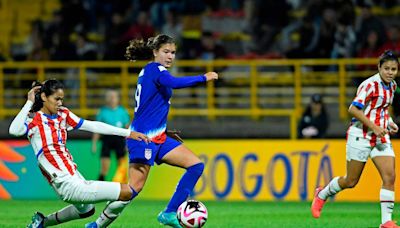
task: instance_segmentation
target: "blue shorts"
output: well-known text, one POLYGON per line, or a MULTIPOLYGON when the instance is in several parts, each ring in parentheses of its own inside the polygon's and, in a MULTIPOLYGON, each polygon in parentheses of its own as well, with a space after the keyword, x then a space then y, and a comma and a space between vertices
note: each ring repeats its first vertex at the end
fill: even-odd
POLYGON ((157 144, 153 142, 147 144, 143 141, 139 141, 131 139, 127 139, 126 142, 129 153, 129 163, 136 163, 147 164, 153 166, 155 161, 158 165, 162 163, 162 159, 165 155, 178 146, 182 144, 174 139, 167 136, 165 142, 161 144, 157 144))

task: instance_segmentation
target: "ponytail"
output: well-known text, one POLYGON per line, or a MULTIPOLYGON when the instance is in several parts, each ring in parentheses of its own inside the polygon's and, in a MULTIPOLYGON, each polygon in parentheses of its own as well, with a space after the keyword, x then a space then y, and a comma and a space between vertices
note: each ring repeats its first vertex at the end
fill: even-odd
POLYGON ((142 39, 136 39, 129 41, 129 45, 126 49, 125 57, 130 61, 143 60, 149 60, 154 58, 153 54, 153 50, 159 50, 163 44, 171 43, 175 44, 175 40, 171 37, 167 35, 163 34, 161 34, 154 37, 150 37, 146 42, 142 39))
POLYGON ((129 45, 126 49, 125 57, 130 61, 143 60, 148 60, 153 58, 153 55, 151 47, 147 45, 143 39, 135 39, 130 41, 129 40, 129 45))
POLYGON ((43 106, 43 100, 41 99, 41 95, 43 87, 43 84, 38 81, 34 81, 32 84, 31 88, 33 88, 37 86, 39 86, 41 87, 39 91, 35 93, 35 98, 34 103, 30 111, 31 112, 36 112, 40 110, 43 106))

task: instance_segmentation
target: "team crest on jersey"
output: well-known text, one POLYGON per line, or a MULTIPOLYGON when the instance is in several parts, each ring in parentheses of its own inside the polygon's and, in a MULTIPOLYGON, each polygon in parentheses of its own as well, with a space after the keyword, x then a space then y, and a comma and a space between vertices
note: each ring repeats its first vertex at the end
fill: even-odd
POLYGON ((145 157, 148 161, 151 157, 152 155, 152 149, 148 148, 146 148, 145 151, 145 157))

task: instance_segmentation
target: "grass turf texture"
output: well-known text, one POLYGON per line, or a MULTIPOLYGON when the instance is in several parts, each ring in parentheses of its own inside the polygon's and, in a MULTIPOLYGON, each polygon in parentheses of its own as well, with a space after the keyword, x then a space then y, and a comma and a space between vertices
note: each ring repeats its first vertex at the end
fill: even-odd
MULTIPOLYGON (((209 213, 209 217, 205 227, 215 228, 216 227, 325 227, 378 227, 380 223, 380 207, 379 203, 354 203, 328 202, 325 207, 322 215, 320 219, 315 219, 311 217, 309 202, 228 202, 204 201, 209 213)), ((31 217, 35 211, 40 211, 46 215, 68 205, 60 201, 52 201, 16 200, 0 201, 0 227, 25 227, 30 221, 31 217)), ((148 228, 155 227, 161 228, 156 219, 157 214, 165 207, 166 201, 150 201, 136 200, 124 210, 123 214, 113 223, 111 227, 144 227, 148 228)), ((94 220, 104 208, 105 203, 100 203, 96 205, 96 213, 92 217, 84 219, 72 221, 57 227, 84 227, 85 224, 94 220)), ((395 212, 394 220, 400 216, 396 216, 397 211, 395 208, 395 212)))

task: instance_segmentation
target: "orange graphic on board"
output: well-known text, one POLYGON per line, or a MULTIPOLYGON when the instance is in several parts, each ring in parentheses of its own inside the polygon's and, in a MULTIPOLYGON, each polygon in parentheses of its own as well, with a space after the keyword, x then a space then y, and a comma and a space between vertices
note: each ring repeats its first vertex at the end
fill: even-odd
MULTIPOLYGON (((5 143, 0 141, 0 180, 10 181, 14 181, 14 182, 19 180, 19 177, 10 170, 5 164, 5 162, 13 163, 17 163, 21 162, 25 160, 25 157, 21 155, 12 149, 9 145, 5 143)), ((1 185, 0 186, 0 199, 10 199, 11 197, 10 195, 5 188, 1 185)))

